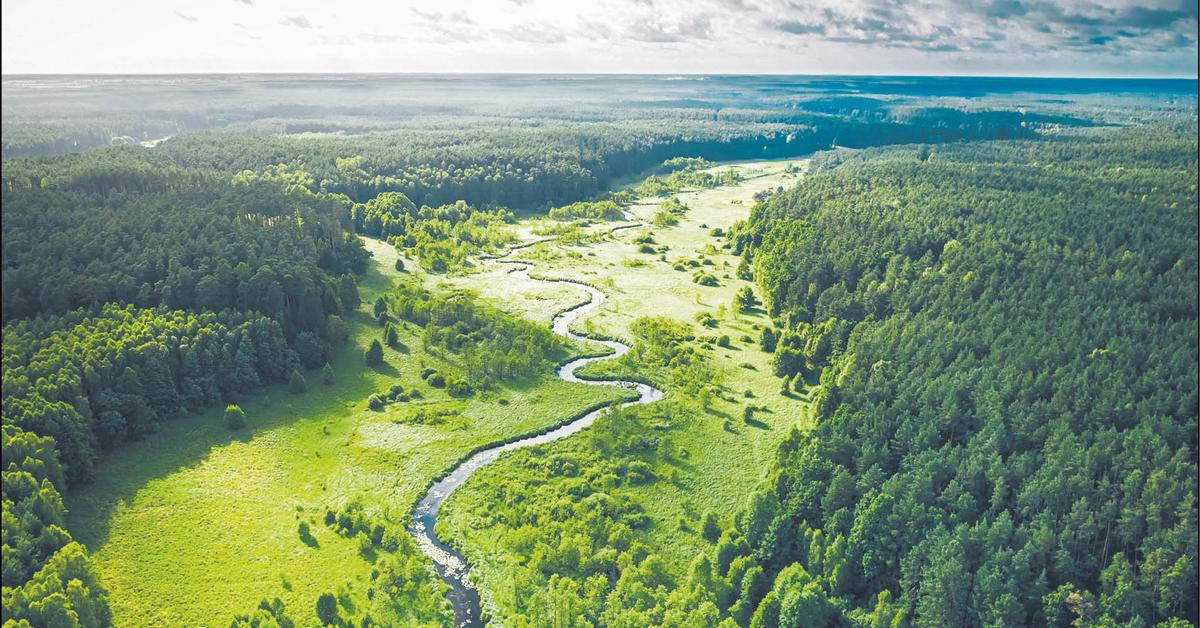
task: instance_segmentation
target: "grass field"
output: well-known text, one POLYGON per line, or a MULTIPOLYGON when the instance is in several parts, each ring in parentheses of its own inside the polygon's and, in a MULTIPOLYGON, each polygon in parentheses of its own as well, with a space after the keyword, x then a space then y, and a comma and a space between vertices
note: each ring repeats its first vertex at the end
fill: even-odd
POLYGON ((340 537, 320 522, 324 512, 358 498, 370 511, 399 524, 427 484, 475 447, 543 428, 585 408, 620 395, 611 389, 565 383, 552 377, 458 401, 420 380, 421 365, 454 368, 421 351, 421 343, 410 328, 400 338, 414 353, 408 356, 386 348, 386 365, 377 369, 366 367, 361 353, 380 330, 364 310, 394 279, 395 250, 378 242, 367 242, 376 259, 361 286, 364 309, 347 317, 351 338, 335 362, 335 385, 321 385, 319 372, 310 373, 308 392, 291 396, 282 385, 240 402, 248 417, 248 428, 233 434, 224 428, 219 409, 166 424, 159 433, 113 452, 104 462, 96 483, 68 495, 70 530, 91 550, 108 589, 116 625, 156 625, 227 626, 235 613, 249 612, 262 598, 280 596, 300 625, 314 624, 314 602, 320 593, 347 587, 350 604, 363 597, 372 567, 353 540, 340 537), (370 412, 365 399, 396 384, 423 392, 424 401, 456 410, 456 417, 442 425, 395 424, 387 412, 370 412), (296 531, 301 520, 309 521, 318 545, 304 544, 296 531))
MULTIPOLYGON (((325 510, 360 500, 366 510, 399 526, 426 485, 474 448, 546 427, 595 404, 619 397, 619 390, 564 383, 551 376, 458 401, 426 385, 418 375, 422 367, 455 368, 423 350, 413 328, 405 328, 400 338, 411 354, 387 349, 384 367, 367 368, 361 353, 381 332, 365 310, 394 280, 417 281, 435 290, 466 288, 506 311, 547 325, 554 313, 582 298, 572 287, 518 279, 506 274, 512 265, 478 261, 474 271, 451 277, 395 272, 396 250, 378 241, 366 241, 375 261, 360 286, 364 308, 346 317, 351 338, 334 363, 335 383, 326 387, 310 372, 308 393, 291 395, 280 385, 242 402, 250 426, 236 434, 224 429, 219 409, 164 425, 159 433, 110 454, 100 469, 96 483, 68 495, 71 531, 90 548, 108 590, 117 625, 227 625, 234 614, 248 612, 261 598, 280 597, 300 625, 315 624, 314 601, 325 590, 343 593, 343 616, 351 620, 364 613, 373 564, 352 539, 343 538, 320 522, 325 510), (397 383, 424 393, 423 401, 453 411, 453 419, 437 426, 394 423, 393 409, 377 413, 366 408, 366 398, 397 383), (301 521, 309 521, 315 540, 303 541, 296 530, 301 521)), ((692 324, 698 334, 731 336, 731 348, 713 348, 712 362, 729 390, 752 392, 754 404, 768 406, 755 424, 727 429, 725 418, 740 418, 741 401, 716 401, 709 411, 677 425, 672 436, 690 455, 676 483, 661 482, 639 489, 654 523, 643 540, 681 566, 704 541, 671 522, 708 510, 730 514, 758 481, 776 446, 791 427, 804 424, 804 403, 781 395, 766 355, 741 337, 757 338, 757 327, 767 322, 763 313, 732 315, 733 295, 748 283, 735 278, 736 260, 709 231, 746 217, 755 192, 787 184, 786 162, 737 164, 747 179, 739 186, 680 194, 689 210, 676 227, 624 230, 588 245, 539 244, 512 256, 536 264, 535 276, 574 278, 600 287, 610 296, 600 310, 581 322, 585 329, 629 338, 629 325, 640 316, 665 315, 691 323, 700 311, 718 317, 715 330, 692 324), (673 270, 675 261, 710 259, 705 268, 720 279, 717 287, 693 284, 692 269, 673 270), (648 230, 667 258, 638 252, 632 240, 648 230)), ((447 504, 446 532, 478 567, 486 591, 489 560, 500 560, 488 531, 463 520, 457 502, 471 503, 472 486, 506 470, 504 459, 475 478, 447 504)), ((525 241, 537 239, 549 221, 527 219, 514 229, 525 241)), ((631 211, 648 221, 657 209, 657 203, 634 206, 631 211)), ((612 224, 587 227, 594 235, 608 231, 612 224)))
MULTIPOLYGON (((731 514, 739 510, 745 496, 761 482, 777 447, 793 427, 806 427, 807 403, 800 397, 780 395, 780 380, 772 375, 770 356, 757 347, 760 327, 771 324, 762 310, 735 315, 732 305, 737 292, 751 283, 735 278, 738 259, 720 248, 723 240, 710 234, 714 228, 724 229, 748 215, 755 192, 793 183, 796 175, 785 172, 790 162, 760 162, 735 165, 746 178, 740 185, 679 194, 689 208, 677 226, 624 230, 599 243, 583 246, 539 245, 522 251, 514 258, 532 261, 537 276, 574 279, 599 286, 610 296, 600 309, 580 324, 585 330, 631 338, 630 324, 642 316, 666 316, 690 323, 696 336, 731 336, 730 348, 711 346, 710 361, 727 392, 726 400, 716 399, 705 412, 697 408, 675 421, 668 435, 687 454, 686 463, 677 466, 675 482, 657 482, 632 489, 654 522, 639 538, 679 574, 700 549, 711 546, 699 536, 697 520, 705 511, 716 511, 724 526, 732 525, 731 514), (693 282, 694 267, 675 271, 675 262, 705 259, 712 264, 699 266, 718 278, 718 286, 702 286, 693 282), (633 239, 650 232, 657 246, 668 246, 664 262, 658 254, 639 253, 633 239), (743 423, 741 414, 747 403, 767 409, 754 413, 754 423, 743 423), (704 327, 694 321, 702 311, 716 317, 717 327, 704 327), (683 519, 692 523, 684 529, 677 523, 683 519)), ((502 565, 515 557, 505 556, 500 534, 486 515, 488 478, 502 478, 521 472, 522 456, 549 455, 575 446, 568 440, 543 447, 540 453, 518 452, 485 469, 444 504, 443 538, 460 539, 459 545, 479 571, 484 590, 505 588, 502 565)), ((499 283, 501 268, 455 279, 456 283, 488 294, 487 286, 499 283)), ((635 205, 631 212, 648 222, 658 209, 658 202, 635 205)), ((592 374, 617 374, 623 367, 608 361, 593 364, 592 374)), ((690 401, 666 389, 667 399, 687 406, 690 401)), ((545 314, 526 313, 536 319, 545 314)))

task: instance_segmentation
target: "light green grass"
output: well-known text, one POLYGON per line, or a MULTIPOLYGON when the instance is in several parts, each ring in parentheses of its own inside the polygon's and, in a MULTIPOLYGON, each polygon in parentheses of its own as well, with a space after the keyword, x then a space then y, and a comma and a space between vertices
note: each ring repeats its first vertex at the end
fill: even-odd
MULTIPOLYGON (((71 531, 90 548, 108 590, 116 625, 227 625, 234 614, 250 611, 262 597, 280 596, 299 625, 315 624, 314 601, 321 592, 346 589, 361 606, 372 564, 358 554, 356 543, 340 537, 320 523, 323 512, 357 498, 372 512, 400 523, 428 483, 474 448, 549 426, 621 393, 611 388, 567 384, 549 376, 519 387, 490 392, 465 402, 460 417, 435 426, 393 424, 390 410, 379 414, 366 409, 366 398, 397 383, 423 392, 428 403, 448 402, 445 392, 429 388, 418 376, 422 365, 455 368, 424 352, 412 328, 400 335, 411 356, 386 349, 386 366, 374 370, 363 365, 362 350, 381 332, 364 310, 398 276, 437 290, 467 288, 500 308, 542 323, 584 296, 570 286, 520 280, 508 275, 511 265, 481 261, 470 272, 454 277, 424 275, 410 258, 402 275, 392 271, 397 252, 381 242, 366 241, 375 259, 361 286, 364 309, 346 317, 351 339, 335 360, 336 385, 324 387, 317 372, 309 373, 309 392, 294 397, 279 385, 241 403, 249 418, 249 428, 233 434, 224 429, 219 409, 166 424, 159 433, 111 453, 102 465, 96 483, 68 495, 71 531), (299 521, 308 520, 320 547, 305 546, 296 532, 299 521)), ((715 510, 728 516, 758 481, 777 445, 791 427, 804 425, 804 404, 780 396, 766 355, 737 339, 767 321, 761 314, 736 318, 729 313, 734 293, 746 283, 733 278, 737 260, 728 254, 710 255, 722 285, 712 288, 693 285, 690 274, 671 270, 673 260, 696 257, 707 244, 721 244, 707 233, 747 216, 754 192, 786 183, 780 162, 737 165, 747 173, 767 172, 738 186, 679 195, 692 208, 676 228, 653 229, 655 240, 670 247, 665 264, 655 255, 638 254, 631 241, 638 231, 625 231, 598 244, 579 247, 542 245, 515 256, 535 261, 535 275, 578 279, 603 287, 610 300, 579 324, 585 328, 628 338, 629 323, 643 315, 664 315, 692 322, 694 313, 727 307, 718 330, 696 329, 698 333, 733 336, 734 349, 714 349, 712 362, 731 391, 753 390, 753 403, 771 407, 758 428, 740 423, 741 403, 715 402, 712 413, 690 419, 673 429, 672 438, 690 453, 675 485, 661 481, 639 489, 654 523, 644 540, 682 566, 704 541, 674 525, 679 514, 715 510), (734 432, 725 431, 723 415, 733 417, 734 432), (644 259, 645 266, 630 268, 626 259, 644 259)), ((492 540, 486 530, 470 533, 452 526, 465 535, 452 539, 480 564, 486 587, 492 540)), ((514 231, 532 240, 537 221, 523 221, 514 231)), ((644 218, 652 217, 656 204, 633 207, 644 218)))
MULTIPOLYGON (((707 412, 697 406, 666 433, 688 456, 676 466, 677 482, 661 481, 633 488, 654 523, 638 538, 666 560, 678 576, 699 550, 712 546, 698 535, 698 517, 711 509, 727 528, 751 491, 762 483, 779 444, 793 428, 807 429, 810 417, 807 404, 801 397, 780 395, 780 380, 772 375, 771 356, 758 349, 759 327, 771 323, 762 311, 735 316, 732 305, 737 292, 751 283, 736 278, 735 270, 739 259, 720 249, 723 240, 710 236, 712 228, 726 229, 749 214, 755 192, 793 183, 796 175, 784 173, 789 161, 736 164, 747 178, 740 185, 680 194, 680 199, 690 208, 676 227, 627 230, 599 244, 577 247, 538 245, 515 256, 535 264, 534 276, 570 278, 599 286, 609 297, 600 309, 576 325, 584 330, 630 338, 629 325, 642 316, 665 316, 690 323, 697 336, 731 336, 732 348, 713 347, 707 353, 730 401, 716 399, 707 412), (719 287, 700 286, 692 282, 692 273, 672 270, 676 260, 698 259, 705 250, 714 265, 702 267, 720 278, 719 287), (657 254, 640 254, 631 240, 649 230, 658 244, 670 247, 664 263, 657 254), (716 329, 700 326, 693 317, 705 311, 720 319, 716 329), (756 412, 754 424, 742 423, 742 411, 748 403, 768 410, 756 412), (687 531, 679 529, 680 516, 692 522, 687 531), (645 263, 634 268, 626 263, 631 258, 645 263), (754 397, 741 396, 748 389, 754 397)), ((505 556, 498 529, 472 520, 473 503, 485 494, 471 488, 491 474, 520 473, 503 458, 446 501, 442 522, 478 569, 484 588, 501 585, 505 556)), ((486 272, 453 279, 460 285, 475 288, 496 279, 486 272)), ((611 362, 597 362, 584 373, 615 375, 620 367, 611 362)), ((636 205, 631 211, 649 222, 659 205, 655 202, 636 205)), ((571 445, 564 441, 546 446, 547 455, 571 445)), ((666 396, 689 404, 668 389, 666 396)))
POLYGON ((543 380, 474 397, 463 404, 461 416, 440 425, 393 424, 390 415, 409 403, 379 414, 366 408, 366 398, 397 383, 422 392, 427 402, 449 401, 444 391, 429 388, 419 377, 422 363, 451 370, 455 366, 423 353, 414 329, 405 328, 400 338, 414 353, 407 356, 385 348, 386 365, 375 370, 364 365, 362 351, 381 332, 365 311, 394 277, 395 250, 376 242, 367 242, 376 258, 361 287, 364 309, 347 317, 351 340, 335 359, 335 386, 322 386, 319 372, 309 373, 309 391, 291 396, 282 385, 240 402, 248 417, 248 428, 234 434, 224 429, 220 408, 165 424, 159 433, 111 453, 100 467, 97 482, 68 495, 70 530, 91 550, 109 595, 116 625, 227 626, 235 613, 249 612, 263 597, 280 596, 299 625, 315 624, 314 603, 320 593, 348 586, 361 606, 372 565, 358 554, 357 544, 336 535, 320 521, 325 511, 359 497, 369 510, 400 524, 427 484, 476 447, 547 427, 598 402, 618 398, 619 391, 562 382, 548 374, 543 380), (296 528, 301 520, 308 520, 320 547, 310 547, 301 542, 296 528))

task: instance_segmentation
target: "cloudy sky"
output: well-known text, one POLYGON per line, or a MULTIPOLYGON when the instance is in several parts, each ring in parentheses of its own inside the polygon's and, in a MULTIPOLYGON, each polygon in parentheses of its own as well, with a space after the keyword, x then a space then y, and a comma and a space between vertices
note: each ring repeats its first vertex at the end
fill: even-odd
POLYGON ((5 0, 2 5, 2 73, 339 72, 520 72, 978 74, 1109 76, 1195 76, 1197 71, 1197 0, 915 0, 492 0, 395 0, 391 2, 292 0, 5 0))

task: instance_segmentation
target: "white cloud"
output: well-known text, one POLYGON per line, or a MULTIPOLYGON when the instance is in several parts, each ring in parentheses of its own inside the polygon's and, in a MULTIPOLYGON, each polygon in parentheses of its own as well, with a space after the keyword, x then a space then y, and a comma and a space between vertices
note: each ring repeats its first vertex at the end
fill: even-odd
POLYGON ((284 5, 242 0, 221 3, 177 0, 178 7, 164 10, 160 0, 135 0, 114 4, 77 0, 57 0, 53 12, 34 0, 9 0, 3 3, 3 72, 36 72, 389 71, 660 72, 1122 74, 1196 74, 1196 0, 799 0, 600 0, 584 3, 537 0, 401 0, 394 2, 293 0, 284 5))

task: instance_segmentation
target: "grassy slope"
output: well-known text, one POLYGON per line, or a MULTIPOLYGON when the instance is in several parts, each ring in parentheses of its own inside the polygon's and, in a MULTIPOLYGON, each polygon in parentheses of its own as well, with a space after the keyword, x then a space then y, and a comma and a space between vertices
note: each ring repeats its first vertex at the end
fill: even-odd
MULTIPOLYGON (((635 488, 654 523, 643 540, 680 572, 706 543, 698 536, 696 524, 682 531, 677 523, 680 515, 692 521, 706 510, 714 510, 728 526, 746 494, 760 483, 777 446, 793 426, 805 426, 807 405, 800 399, 780 395, 780 380, 771 375, 770 356, 757 348, 757 326, 770 323, 763 312, 734 316, 731 311, 735 293, 750 283, 735 278, 737 259, 726 251, 706 255, 715 265, 702 267, 721 278, 719 287, 703 287, 692 282, 692 269, 682 273, 671 268, 676 260, 696 259, 709 243, 719 249, 722 241, 709 235, 711 228, 725 228, 748 215, 756 191, 794 184, 795 176, 782 173, 788 162, 758 162, 737 165, 748 179, 738 186, 680 194, 680 199, 691 208, 677 226, 650 229, 657 244, 670 246, 665 263, 657 255, 639 254, 631 241, 645 229, 626 230, 602 243, 580 247, 538 246, 516 256, 536 263, 536 276, 572 278, 602 287, 609 297, 601 309, 576 325, 585 329, 629 338, 629 325, 640 316, 664 315, 691 323, 697 335, 729 335, 733 340, 732 349, 713 348, 710 356, 730 392, 752 391, 754 398, 715 402, 710 413, 700 413, 669 432, 672 439, 690 455, 679 471, 679 483, 659 482, 635 488), (725 311, 716 330, 694 324, 694 316, 701 311, 717 316, 722 305, 725 311), (754 414, 758 424, 743 424, 740 413, 747 403, 771 409, 754 414), (646 263, 634 268, 625 263, 632 258, 646 263), (732 431, 725 430, 724 418, 732 420, 732 431), (741 341, 743 334, 753 337, 755 344, 741 341)), ((471 490, 490 474, 506 474, 503 458, 446 502, 442 525, 464 541, 468 557, 481 568, 481 580, 485 589, 497 578, 489 560, 502 560, 498 535, 490 528, 474 529, 468 510, 481 493, 471 490)), ((487 294, 486 286, 497 283, 494 271, 464 277, 457 281, 487 294)), ((649 222, 658 207, 658 202, 632 207, 634 213, 649 222)), ((593 374, 607 370, 598 362, 593 374)), ((551 453, 560 444, 545 447, 551 453)))
POLYGON ((422 361, 436 368, 443 362, 421 352, 419 339, 408 329, 401 339, 415 353, 405 356, 386 348, 386 367, 372 370, 363 364, 362 351, 381 332, 364 310, 394 279, 395 250, 376 242, 367 242, 376 259, 361 287, 364 309, 347 317, 351 340, 335 361, 336 384, 323 387, 319 372, 309 373, 309 392, 293 397, 280 385, 242 402, 250 427, 235 435, 223 428, 220 409, 166 424, 158 434, 112 453, 103 464, 96 483, 68 496, 70 530, 90 548, 108 590, 117 625, 227 625, 234 614, 250 611, 262 597, 280 596, 301 626, 315 623, 314 604, 318 594, 347 585, 361 602, 372 565, 359 556, 356 543, 336 535, 320 522, 324 511, 360 496, 368 509, 399 522, 430 481, 475 447, 542 428, 586 407, 619 394, 609 389, 567 384, 552 378, 468 401, 460 419, 434 426, 400 425, 366 408, 366 398, 397 383, 421 390, 429 402, 448 402, 445 392, 427 387, 418 377, 422 361), (310 548, 299 540, 298 521, 309 520, 320 547, 310 548))

